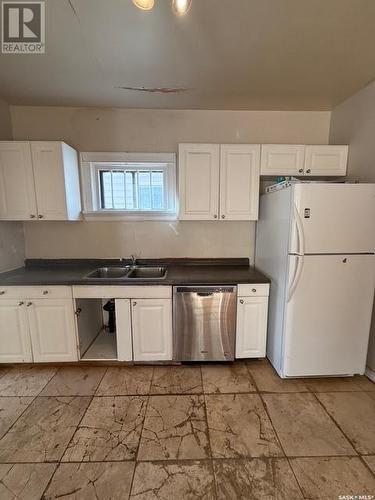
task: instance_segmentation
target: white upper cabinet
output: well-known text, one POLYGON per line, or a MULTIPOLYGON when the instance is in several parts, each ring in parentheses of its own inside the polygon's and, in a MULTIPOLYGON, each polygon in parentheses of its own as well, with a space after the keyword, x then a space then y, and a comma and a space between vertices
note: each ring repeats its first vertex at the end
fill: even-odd
POLYGON ((306 176, 345 176, 347 171, 348 146, 344 145, 313 145, 311 146, 306 146, 304 171, 306 176))
POLYGON ((219 214, 219 167, 220 149, 218 144, 179 144, 179 218, 185 220, 213 220, 218 218, 219 214))
POLYGON ((77 152, 65 143, 50 141, 20 142, 13 141, 11 142, 0 142, 0 187, 1 193, 0 218, 4 220, 76 220, 80 218, 81 208, 77 152))
POLYGON ((37 218, 37 211, 30 146, 29 142, 0 142, 0 219, 7 220, 27 220, 37 218))
POLYGON ((226 145, 210 144, 179 144, 179 195, 180 207, 179 218, 183 220, 256 220, 258 216, 260 154, 260 145, 254 145, 230 144, 226 145))
POLYGON ((220 215, 221 219, 232 220, 256 220, 258 217, 259 193, 260 157, 260 145, 220 145, 220 215))
POLYGON ((273 176, 277 175, 286 176, 345 176, 347 169, 348 145, 339 146, 335 145, 309 145, 265 144, 261 146, 261 175, 266 175, 273 176))
POLYGON ((261 175, 267 175, 271 176, 280 175, 291 176, 303 175, 304 171, 305 145, 271 144, 266 144, 261 146, 261 175))

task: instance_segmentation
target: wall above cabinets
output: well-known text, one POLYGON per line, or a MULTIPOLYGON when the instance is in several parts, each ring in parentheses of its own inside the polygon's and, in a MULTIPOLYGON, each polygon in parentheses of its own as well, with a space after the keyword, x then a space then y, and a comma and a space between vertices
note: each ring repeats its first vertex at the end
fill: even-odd
POLYGON ((81 215, 81 203, 79 181, 78 159, 77 152, 65 143, 52 141, 0 141, 0 220, 79 220, 81 215))

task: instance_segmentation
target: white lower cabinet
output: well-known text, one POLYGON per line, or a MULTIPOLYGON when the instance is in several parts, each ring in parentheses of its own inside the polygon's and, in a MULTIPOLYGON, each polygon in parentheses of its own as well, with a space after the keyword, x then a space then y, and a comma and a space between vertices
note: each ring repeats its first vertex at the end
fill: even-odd
POLYGON ((133 346, 133 353, 134 361, 159 361, 172 359, 172 303, 171 299, 138 299, 131 301, 132 324, 133 346))
POLYGON ((268 297, 262 296, 240 297, 237 300, 237 321, 236 344, 236 358, 242 358, 265 357, 266 351, 267 313, 268 311, 268 297))
POLYGON ((0 302, 0 363, 11 363, 32 362, 32 355, 28 324, 27 313, 24 301, 13 299, 2 299, 0 302))
POLYGON ((35 362, 52 362, 77 361, 78 357, 73 305, 72 299, 35 299, 26 304, 28 317, 33 354, 33 358, 35 362))

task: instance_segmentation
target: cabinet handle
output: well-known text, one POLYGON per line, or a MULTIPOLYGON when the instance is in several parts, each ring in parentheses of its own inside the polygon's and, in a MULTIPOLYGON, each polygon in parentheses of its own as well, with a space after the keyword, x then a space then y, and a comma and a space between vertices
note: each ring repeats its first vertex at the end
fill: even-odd
POLYGON ((303 168, 301 168, 297 171, 300 173, 303 173, 303 168))
POLYGON ((254 293, 257 291, 254 287, 252 290, 253 294, 254 293))
POLYGON ((244 302, 245 301, 241 299, 239 302, 241 303, 239 304, 243 304, 244 302))
POLYGON ((3 290, 1 290, 0 293, 0 295, 4 295, 6 292, 3 290))
POLYGON ((50 292, 48 290, 44 290, 43 293, 43 295, 46 295, 50 292))
POLYGON ((36 218, 36 215, 34 214, 30 214, 30 218, 32 219, 36 218))
POLYGON ((225 219, 225 215, 222 215, 221 218, 224 219, 225 219))
POLYGON ((41 219, 45 216, 42 215, 38 215, 38 218, 41 219))
POLYGON ((32 305, 32 302, 29 302, 26 304, 28 308, 29 307, 32 305))
POLYGON ((77 308, 75 312, 75 314, 77 317, 81 314, 82 310, 82 308, 77 308))
POLYGON ((213 217, 216 219, 218 218, 218 215, 216 214, 215 213, 213 217))
POLYGON ((311 173, 311 169, 307 169, 306 172, 307 174, 311 173))
POLYGON ((137 305, 137 302, 135 300, 133 303, 133 307, 137 305))
POLYGON ((20 306, 24 305, 24 302, 22 301, 21 300, 18 304, 18 306, 20 306))

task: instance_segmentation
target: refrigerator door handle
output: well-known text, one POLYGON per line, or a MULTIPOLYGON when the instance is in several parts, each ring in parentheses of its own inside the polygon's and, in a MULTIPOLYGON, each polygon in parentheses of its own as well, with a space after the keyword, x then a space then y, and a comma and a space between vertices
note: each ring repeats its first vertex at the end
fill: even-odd
POLYGON ((298 241, 298 252, 300 255, 304 255, 305 251, 305 238, 303 229, 303 225, 301 219, 298 209, 296 205, 294 205, 294 216, 296 224, 297 229, 298 241))
POLYGON ((298 255, 294 257, 297 259, 296 268, 293 280, 289 288, 289 292, 287 301, 289 302, 294 294, 300 280, 302 273, 304 261, 304 256, 302 255, 300 256, 298 255))

